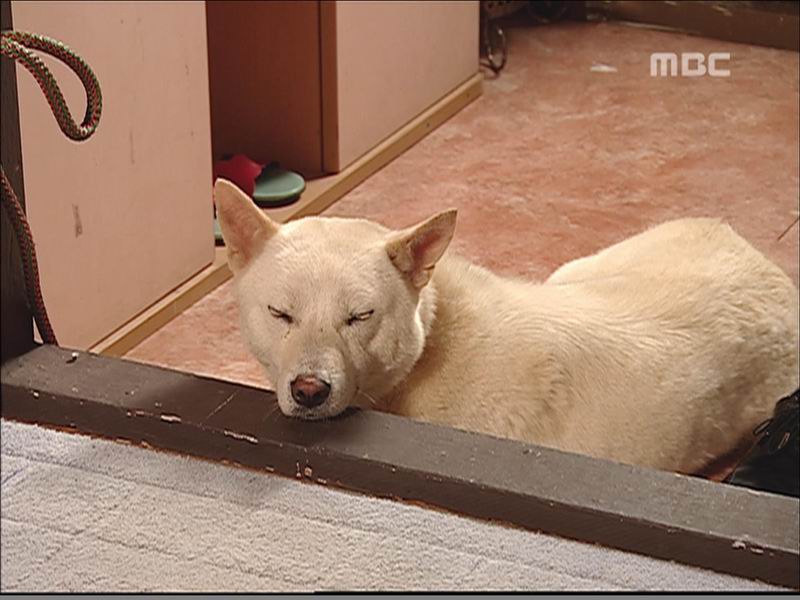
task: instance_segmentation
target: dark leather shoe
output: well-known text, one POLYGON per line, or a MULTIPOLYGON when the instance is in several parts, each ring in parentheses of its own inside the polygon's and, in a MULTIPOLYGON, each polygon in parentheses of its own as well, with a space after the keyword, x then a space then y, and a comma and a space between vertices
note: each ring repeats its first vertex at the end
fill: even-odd
POLYGON ((762 423, 753 434, 760 437, 753 447, 725 481, 730 484, 789 496, 800 497, 800 389, 791 395, 780 400, 776 405, 772 419, 762 423))

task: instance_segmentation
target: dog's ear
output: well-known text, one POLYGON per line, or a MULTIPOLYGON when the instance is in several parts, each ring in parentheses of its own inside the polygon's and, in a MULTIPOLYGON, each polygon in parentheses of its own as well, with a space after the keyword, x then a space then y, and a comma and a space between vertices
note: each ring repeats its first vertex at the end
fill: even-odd
POLYGON ((455 230, 457 211, 452 209, 440 213, 417 225, 398 232, 392 235, 386 247, 389 257, 395 266, 408 277, 414 287, 421 289, 429 282, 434 266, 444 253, 452 238, 455 230))
POLYGON ((234 273, 243 270, 259 253, 268 239, 278 231, 279 225, 268 218, 254 203, 251 198, 232 183, 224 179, 217 179, 214 186, 214 199, 217 211, 217 216, 226 246, 229 266, 234 273))

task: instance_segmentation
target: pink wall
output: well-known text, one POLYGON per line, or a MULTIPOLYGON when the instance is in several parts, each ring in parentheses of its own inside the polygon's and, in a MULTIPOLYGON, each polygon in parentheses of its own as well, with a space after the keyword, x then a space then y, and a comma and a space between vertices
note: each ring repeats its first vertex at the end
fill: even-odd
POLYGON ((479 3, 475 1, 417 1, 395 2, 373 1, 338 1, 336 5, 336 60, 337 66, 339 167, 343 168, 376 145, 469 78, 478 72, 479 3))
MULTIPOLYGON (((98 341, 213 261, 210 136, 205 13, 204 2, 12 2, 14 29, 32 31, 60 39, 89 61, 101 84, 104 98, 103 114, 97 133, 85 143, 70 142, 58 128, 43 95, 28 72, 17 66, 24 173, 28 212, 38 251, 43 291, 53 325, 62 345, 84 348, 98 341)), ((57 61, 48 60, 74 114, 81 118, 86 104, 82 87, 73 74, 57 61)))

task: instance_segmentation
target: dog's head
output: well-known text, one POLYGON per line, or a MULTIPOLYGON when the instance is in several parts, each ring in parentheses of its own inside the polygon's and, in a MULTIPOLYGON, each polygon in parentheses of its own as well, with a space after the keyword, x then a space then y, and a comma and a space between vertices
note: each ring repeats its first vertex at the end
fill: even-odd
POLYGON ((264 366, 275 385, 280 407, 285 415, 314 420, 337 415, 350 406, 372 407, 407 375, 421 355, 434 310, 433 290, 428 285, 434 266, 443 255, 455 231, 456 211, 445 211, 413 227, 396 232, 362 219, 306 218, 280 226, 266 217, 242 191, 226 180, 216 180, 215 203, 228 254, 228 262, 234 274, 243 334, 253 354, 264 366))

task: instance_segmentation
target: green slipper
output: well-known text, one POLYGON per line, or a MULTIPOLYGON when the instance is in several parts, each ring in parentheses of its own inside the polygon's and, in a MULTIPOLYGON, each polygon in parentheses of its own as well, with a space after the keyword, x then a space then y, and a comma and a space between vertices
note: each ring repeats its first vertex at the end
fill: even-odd
POLYGON ((306 185, 304 179, 297 173, 281 169, 278 163, 273 162, 265 167, 255 181, 253 197, 255 204, 261 208, 275 208, 289 205, 297 201, 304 190, 306 185))

